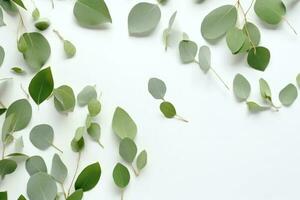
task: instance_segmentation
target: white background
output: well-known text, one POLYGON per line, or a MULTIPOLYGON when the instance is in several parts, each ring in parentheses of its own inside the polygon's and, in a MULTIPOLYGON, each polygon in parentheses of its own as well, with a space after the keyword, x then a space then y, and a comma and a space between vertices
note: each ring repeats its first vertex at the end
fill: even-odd
MULTIPOLYGON (((300 148, 299 117, 300 103, 298 99, 291 108, 283 108, 278 112, 267 112, 255 115, 248 113, 245 104, 237 102, 232 92, 228 92, 212 73, 204 75, 196 64, 181 65, 176 45, 165 52, 162 43, 162 31, 166 27, 170 16, 176 9, 178 13, 174 28, 189 34, 190 38, 200 45, 206 44, 200 33, 200 25, 204 16, 211 10, 226 3, 234 4, 235 0, 210 0, 198 5, 191 0, 172 0, 165 6, 161 6, 162 19, 155 32, 148 37, 142 38, 129 37, 127 31, 127 14, 139 0, 129 0, 107 1, 113 20, 113 24, 100 29, 88 29, 80 27, 76 22, 72 13, 74 1, 66 0, 55 0, 55 9, 51 10, 51 1, 37 0, 42 16, 50 18, 52 27, 44 33, 51 45, 52 53, 47 65, 51 65, 56 87, 65 84, 72 86, 77 94, 84 86, 96 84, 98 90, 102 92, 101 98, 103 109, 97 120, 102 126, 102 142, 105 146, 104 150, 87 138, 85 147, 80 164, 80 171, 89 164, 99 161, 103 170, 101 179, 96 188, 85 194, 84 200, 100 199, 107 200, 120 200, 120 192, 114 185, 111 174, 115 164, 121 160, 118 154, 118 140, 111 130, 111 122, 114 110, 118 106, 123 107, 132 117, 138 125, 138 135, 136 142, 140 150, 147 149, 149 156, 149 164, 138 179, 132 173, 132 180, 125 193, 125 200, 180 200, 185 199, 220 200, 295 200, 300 198, 300 148), (179 114, 189 120, 189 123, 165 119, 159 112, 159 101, 153 99, 147 91, 147 83, 150 77, 158 77, 165 81, 168 88, 166 99, 174 103, 179 114), (53 32, 52 28, 58 29, 65 38, 70 40, 77 46, 77 56, 71 60, 65 58, 61 42, 53 32)), ((227 48, 224 39, 211 46, 213 57, 213 65, 230 86, 234 75, 241 73, 251 81, 252 89, 251 99, 261 102, 257 80, 263 76, 270 84, 274 94, 274 101, 278 104, 278 92, 290 82, 295 83, 295 78, 299 70, 300 40, 285 23, 275 27, 266 26, 251 12, 248 19, 258 25, 262 33, 262 45, 268 47, 272 54, 271 64, 263 74, 248 67, 244 56, 233 56, 227 48)), ((55 128, 55 144, 65 151, 61 156, 68 167, 70 173, 64 187, 68 188, 75 169, 77 155, 70 150, 70 142, 77 127, 83 125, 88 110, 78 108, 68 116, 57 113, 52 99, 43 103, 39 108, 31 101, 34 111, 33 118, 27 129, 16 134, 23 135, 25 144, 24 153, 31 155, 42 155, 50 170, 52 157, 56 152, 53 148, 43 152, 35 148, 29 141, 29 133, 32 127, 40 123, 48 123, 55 128)), ((19 87, 21 83, 26 89, 32 76, 16 47, 16 43, 18 18, 5 15, 6 27, 1 27, 0 36, 0 44, 6 49, 6 59, 0 71, 0 77, 12 77, 15 79, 0 86, 1 101, 8 105, 17 99, 26 97, 19 87), (29 73, 25 76, 17 76, 9 72, 12 66, 23 66, 29 73)), ((26 194, 26 184, 29 177, 22 163, 14 174, 7 176, 0 186, 0 190, 8 190, 10 200, 15 200, 21 194, 26 194)), ((288 8, 287 18, 300 33, 300 22, 299 17, 300 3, 288 8)), ((35 31, 29 12, 23 12, 28 31, 35 31)), ((249 4, 250 0, 242 0, 246 8, 249 4)), ((15 152, 13 146, 6 153, 15 152)), ((29 0, 26 5, 31 8, 31 4, 29 0)))

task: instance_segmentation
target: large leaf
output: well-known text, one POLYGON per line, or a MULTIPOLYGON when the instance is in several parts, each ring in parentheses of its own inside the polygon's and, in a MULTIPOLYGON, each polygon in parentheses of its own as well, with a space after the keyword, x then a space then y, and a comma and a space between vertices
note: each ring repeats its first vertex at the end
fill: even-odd
POLYGON ((42 70, 35 75, 31 81, 29 87, 29 91, 30 95, 35 102, 35 103, 39 105, 49 97, 52 93, 54 88, 54 84, 52 75, 51 68, 49 67, 47 68, 42 70))
POLYGON ((50 125, 46 124, 41 124, 36 126, 31 130, 30 135, 30 140, 32 144, 36 147, 41 150, 45 150, 52 146, 54 137, 54 131, 52 127, 50 125))
POLYGON ((81 189, 85 192, 90 190, 96 186, 100 178, 101 174, 101 168, 99 163, 95 163, 86 167, 79 175, 75 183, 75 188, 76 190, 81 189))
POLYGON ((37 32, 33 32, 31 33, 24 33, 20 38, 18 42, 18 45, 19 49, 23 54, 23 56, 28 65, 33 69, 37 71, 44 66, 50 56, 51 52, 51 49, 49 44, 46 38, 41 34, 37 32))
POLYGON ((31 176, 37 173, 42 172, 47 173, 47 167, 45 162, 43 158, 39 156, 33 156, 29 158, 26 161, 25 165, 26 169, 30 176, 31 176))
POLYGON ((262 20, 269 24, 279 24, 283 18, 286 12, 286 8, 282 1, 280 0, 256 0, 255 3, 254 9, 258 17, 262 20))
POLYGON ((224 5, 210 12, 204 19, 202 23, 201 28, 202 35, 205 39, 209 40, 213 40, 217 39, 226 34, 227 31, 236 25, 237 19, 237 10, 235 6, 231 5, 224 5))
POLYGON ((158 5, 144 2, 143 2, 136 4, 131 10, 128 17, 128 30, 130 35, 135 36, 144 36, 150 34, 157 26, 159 22, 161 17, 161 13, 160 9, 158 5))
POLYGON ((41 173, 37 173, 30 177, 30 178, 27 184, 27 193, 30 200, 54 200, 57 194, 57 187, 55 182, 53 178, 47 174, 45 173, 39 172, 41 173))
POLYGON ((134 121, 133 120, 125 110, 119 107, 117 107, 114 113, 112 125, 112 128, 115 134, 121 139, 128 137, 129 138, 133 140, 136 136, 137 132, 137 127, 134 121))
POLYGON ((73 12, 79 24, 83 26, 91 27, 100 25, 106 23, 111 23, 112 21, 109 11, 104 1, 105 0, 77 0, 74 7, 73 12))

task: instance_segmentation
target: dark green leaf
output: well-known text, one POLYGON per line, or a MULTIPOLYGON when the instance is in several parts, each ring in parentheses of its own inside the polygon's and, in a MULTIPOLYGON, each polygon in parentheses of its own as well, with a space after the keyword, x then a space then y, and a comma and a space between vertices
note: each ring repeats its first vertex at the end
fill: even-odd
POLYGON ((75 183, 75 188, 76 190, 81 189, 85 192, 90 190, 96 186, 100 178, 101 174, 101 168, 99 163, 95 163, 86 167, 80 174, 77 179, 75 183))
POLYGON ((247 60, 250 67, 251 67, 257 70, 261 71, 265 71, 269 63, 270 59, 270 52, 267 48, 263 47, 255 47, 257 48, 253 48, 249 51, 247 60))
POLYGON ((0 160, 0 175, 2 179, 7 175, 12 173, 16 170, 17 166, 17 163, 14 161, 10 159, 2 159, 4 160, 0 160))
POLYGON ((125 166, 118 162, 113 171, 113 178, 115 183, 119 188, 124 189, 129 184, 130 180, 130 174, 128 170, 125 166))
POLYGON ((160 109, 162 113, 163 113, 165 117, 170 118, 172 118, 176 116, 176 110, 172 103, 168 102, 162 102, 160 105, 160 109))
POLYGON ((84 190, 81 189, 77 190, 69 196, 66 200, 81 200, 83 197, 83 191, 84 190))

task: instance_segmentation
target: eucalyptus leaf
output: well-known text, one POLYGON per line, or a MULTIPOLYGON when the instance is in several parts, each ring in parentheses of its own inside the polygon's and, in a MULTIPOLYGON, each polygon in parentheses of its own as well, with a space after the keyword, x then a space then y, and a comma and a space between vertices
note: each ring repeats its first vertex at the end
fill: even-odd
POLYGON ((15 116, 15 120, 14 131, 19 131, 27 127, 27 126, 31 120, 32 114, 32 108, 30 104, 27 99, 21 99, 12 103, 8 108, 6 112, 6 118, 12 114, 16 115, 15 116))
POLYGON ((164 103, 163 101, 160 105, 160 109, 162 113, 163 113, 166 118, 172 118, 176 116, 176 110, 173 104, 169 102, 164 101, 164 103))
POLYGON ((64 40, 63 43, 64 47, 64 51, 65 51, 67 57, 70 58, 74 57, 76 53, 76 48, 74 44, 68 40, 64 40))
POLYGON ((136 136, 137 132, 137 127, 134 121, 133 120, 125 110, 119 107, 117 107, 114 113, 112 124, 112 128, 115 134, 121 139, 128 137, 129 138, 133 140, 136 136))
POLYGON ((270 52, 267 48, 263 47, 255 47, 257 48, 253 48, 249 51, 247 59, 249 66, 257 70, 261 71, 265 71, 270 61, 270 52))
POLYGON ((23 150, 24 146, 23 137, 21 136, 15 140, 15 148, 17 152, 21 152, 23 150))
POLYGON ((81 172, 76 180, 75 184, 75 188, 76 190, 81 189, 85 192, 90 190, 94 188, 97 184, 100 178, 101 174, 101 168, 99 163, 95 163, 88 166, 81 172))
POLYGON ((169 45, 169 39, 172 29, 173 24, 175 20, 177 13, 177 11, 175 11, 172 15, 169 20, 168 28, 166 28, 163 32, 163 40, 165 45, 165 49, 166 51, 169 45))
POLYGON ((194 42, 190 40, 182 40, 179 44, 179 50, 181 61, 184 63, 190 63, 195 61, 195 58, 197 54, 198 50, 197 44, 194 42))
POLYGON ((248 22, 244 25, 243 30, 243 31, 246 36, 246 40, 243 46, 240 50, 239 53, 241 53, 249 51, 250 49, 258 46, 260 42, 261 36, 260 32, 256 25, 255 25, 252 23, 248 22))
POLYGON ((235 26, 237 21, 237 10, 235 6, 231 5, 224 5, 210 12, 204 19, 201 25, 201 32, 203 37, 208 40, 213 40, 217 39, 226 34, 226 32, 235 26))
POLYGON ((131 163, 133 162, 136 156, 137 152, 137 147, 135 143, 132 139, 128 138, 125 138, 121 140, 119 147, 119 153, 120 155, 126 162, 131 163))
POLYGON ((128 170, 125 166, 118 162, 113 171, 113 178, 115 183, 118 187, 122 189, 126 188, 130 181, 130 174, 128 170))
POLYGON ((58 182, 62 184, 63 184, 68 174, 68 170, 67 168, 57 153, 53 157, 52 161, 51 176, 58 182))
POLYGON ((12 70, 11 71, 15 73, 15 74, 19 74, 20 75, 25 74, 25 72, 22 68, 18 67, 14 67, 10 69, 12 70))
POLYGON ((49 148, 51 146, 53 146, 54 132, 53 128, 50 125, 46 124, 41 124, 36 126, 31 130, 30 135, 30 140, 32 144, 36 147, 41 150, 45 150, 49 148))
POLYGON ((44 101, 52 94, 54 87, 54 83, 52 75, 51 68, 49 67, 40 71, 34 76, 29 85, 29 93, 30 95, 37 105, 39 105, 44 101))
POLYGON ((4 192, 0 192, 0 199, 3 200, 8 200, 8 196, 6 191, 4 192))
POLYGON ((69 112, 73 112, 76 102, 75 96, 72 88, 66 85, 63 85, 59 87, 55 89, 54 89, 53 93, 54 97, 54 104, 57 111, 60 112, 66 113, 69 112))
POLYGON ((144 149, 138 156, 136 162, 137 168, 140 172, 147 164, 148 156, 147 157, 147 153, 144 149))
POLYGON ((16 162, 21 162, 26 161, 29 157, 28 155, 21 153, 14 153, 6 155, 6 157, 16 162))
POLYGON ((266 80, 265 80, 261 78, 259 81, 260 89, 260 93, 262 98, 269 103, 272 102, 272 93, 269 85, 266 80))
POLYGON ((243 75, 239 74, 237 74, 234 79, 233 82, 233 90, 235 95, 240 101, 244 101, 247 100, 250 95, 251 91, 251 87, 249 82, 248 81, 243 75))
POLYGON ((269 24, 273 24, 274 25, 278 24, 282 21, 283 17, 286 13, 286 8, 282 1, 280 0, 256 0, 255 3, 254 8, 255 12, 260 19, 269 24))
POLYGON ((207 46, 203 46, 201 47, 200 47, 198 56, 198 60, 200 68, 206 73, 210 70, 211 66, 211 52, 209 47, 207 46))
POLYGON ((101 25, 105 23, 111 23, 112 21, 108 8, 104 0, 77 0, 74 7, 73 12, 76 19, 80 25, 88 27, 93 27, 101 25))
POLYGON ((148 83, 148 90, 151 95, 156 99, 160 99, 163 100, 166 93, 167 88, 166 87, 165 83, 161 80, 157 78, 151 78, 148 83))
POLYGON ((14 161, 10 159, 4 159, 0 160, 0 175, 2 180, 6 175, 13 173, 16 169, 17 167, 17 163, 14 161))
POLYGON ((2 130, 2 142, 5 144, 7 144, 11 142, 12 135, 15 130, 16 122, 17 119, 15 114, 12 114, 5 118, 5 119, 3 123, 2 130))
POLYGON ((49 28, 50 24, 50 21, 47 19, 39 19, 39 20, 34 23, 36 24, 34 24, 37 29, 41 31, 43 31, 49 28))
POLYGON ((89 113, 86 118, 85 125, 85 127, 86 129, 90 127, 92 122, 93 118, 89 113))
POLYGON ((18 48, 21 53, 23 53, 24 58, 27 63, 32 69, 37 71, 44 66, 50 56, 51 52, 51 49, 49 44, 46 38, 41 34, 37 32, 33 32, 31 33, 24 33, 20 38, 18 42, 18 48))
POLYGON ((81 189, 77 190, 70 195, 66 200, 82 200, 83 196, 83 191, 84 190, 81 189))
POLYGON ((12 1, 18 5, 19 6, 26 10, 26 8, 22 0, 10 0, 12 1))
POLYGON ((11 14, 15 15, 18 11, 18 9, 14 3, 10 0, 0 0, 0 4, 5 11, 11 14))
POLYGON ((38 9, 36 7, 32 13, 32 17, 34 21, 38 20, 40 17, 40 13, 38 9))
POLYGON ((150 34, 157 26, 161 18, 161 13, 160 9, 158 5, 145 2, 141 2, 141 3, 136 4, 131 10, 128 17, 128 26, 129 34, 132 36, 144 36, 150 34))
POLYGON ((71 147, 74 152, 81 152, 83 149, 85 145, 85 142, 83 137, 81 138, 78 140, 77 141, 74 137, 73 140, 71 142, 71 147))
POLYGON ((19 200, 26 200, 26 198, 22 195, 20 195, 18 199, 19 200))
POLYGON ((254 102, 250 101, 246 103, 248 104, 247 105, 250 112, 255 113, 256 113, 268 110, 270 109, 270 107, 262 106, 254 102))
POLYGON ((33 156, 29 158, 26 161, 25 166, 27 171, 30 176, 31 176, 37 173, 42 172, 47 173, 47 167, 45 162, 43 158, 39 156, 33 156))
POLYGON ((279 94, 279 99, 281 103, 285 106, 289 106, 292 105, 297 98, 298 96, 298 92, 296 86, 292 84, 289 84, 281 90, 279 94))
POLYGON ((100 143, 101 129, 100 125, 97 123, 91 123, 91 124, 87 130, 88 135, 102 147, 104 146, 100 143))
POLYGON ((27 184, 27 193, 30 200, 51 200, 55 199, 57 192, 57 187, 55 182, 52 177, 45 173, 39 172, 41 173, 37 173, 30 177, 30 178, 27 184))
POLYGON ((101 105, 100 101, 96 99, 91 99, 93 100, 89 101, 88 106, 88 110, 90 115, 93 117, 97 116, 100 113, 101 109, 101 105))
POLYGON ((83 88, 80 92, 77 97, 77 99, 79 106, 83 106, 88 105, 89 102, 93 99, 97 99, 97 93, 95 87, 91 86, 87 86, 83 88))
POLYGON ((0 48, 0 68, 2 64, 3 64, 5 56, 5 52, 3 47, 1 45, 0 48))
POLYGON ((234 54, 238 53, 243 46, 246 40, 246 37, 243 30, 239 29, 235 27, 233 27, 227 32, 226 37, 227 44, 232 53, 233 54, 234 54))

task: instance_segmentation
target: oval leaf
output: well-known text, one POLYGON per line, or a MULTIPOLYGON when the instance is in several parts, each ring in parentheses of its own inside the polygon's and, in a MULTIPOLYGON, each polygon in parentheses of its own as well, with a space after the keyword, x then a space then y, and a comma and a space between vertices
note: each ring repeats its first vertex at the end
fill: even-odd
POLYGON ((128 183, 129 185, 130 179, 130 174, 127 168, 123 165, 119 163, 115 166, 115 167, 113 171, 113 178, 115 183, 119 188, 123 189, 123 188, 127 187, 128 183))
POLYGON ((2 179, 7 175, 12 173, 16 170, 17 166, 17 163, 14 161, 10 159, 2 159, 4 160, 0 160, 0 175, 2 179))
POLYGON ((160 109, 162 113, 163 113, 166 118, 172 118, 176 116, 176 110, 172 103, 168 102, 162 102, 160 105, 160 109))
POLYGON ((57 88, 53 91, 54 99, 54 103, 55 107, 58 112, 64 112, 62 113, 72 112, 74 111, 75 103, 76 101, 74 93, 72 88, 66 85, 64 85, 57 88))
POLYGON ((161 99, 163 100, 166 93, 167 88, 166 87, 165 83, 161 80, 157 78, 151 78, 148 83, 148 90, 151 95, 156 99, 161 99))
POLYGON ((196 43, 192 41, 188 40, 182 40, 179 45, 179 50, 181 61, 184 63, 190 63, 195 61, 195 58, 197 54, 198 48, 196 43))
POLYGON ((81 189, 85 192, 90 190, 96 186, 100 178, 101 174, 101 168, 99 163, 94 163, 94 164, 87 166, 80 174, 77 179, 75 183, 75 188, 76 190, 81 189))
POLYGON ((280 101, 284 106, 288 106, 292 105, 297 98, 298 96, 298 92, 296 86, 292 84, 288 84, 287 86, 280 91, 279 97, 280 101))
POLYGON ((269 63, 270 59, 270 52, 267 48, 263 47, 255 47, 257 48, 253 48, 249 51, 247 60, 250 67, 251 67, 257 70, 261 71, 265 71, 269 63))
POLYGON ((138 155, 136 163, 137 167, 137 168, 140 172, 147 164, 148 156, 147 157, 147 153, 145 150, 143 151, 138 155))
POLYGON ((238 53, 243 46, 246 40, 246 37, 243 30, 239 29, 235 27, 229 30, 226 35, 226 41, 229 48, 233 54, 234 54, 238 53))
POLYGON ((250 83, 248 81, 243 75, 239 74, 237 74, 234 79, 233 84, 233 90, 235 95, 240 101, 244 101, 247 100, 250 95, 251 89, 250 83))
POLYGON ((77 190, 69 196, 66 200, 81 200, 83 197, 83 191, 84 190, 81 189, 77 190))
POLYGON ((208 72, 211 67, 211 52, 209 47, 207 46, 202 46, 201 48, 200 46, 198 57, 199 65, 202 70, 206 73, 208 72))
POLYGON ((25 165, 26 169, 30 176, 31 176, 37 173, 42 172, 47 173, 47 167, 43 158, 39 156, 33 156, 29 158, 26 161, 25 165))
POLYGON ((255 12, 260 19, 269 24, 271 24, 275 25, 280 23, 284 16, 286 12, 286 10, 285 6, 281 0, 256 0, 255 3, 254 8, 255 12))
POLYGON ((34 146, 41 150, 45 150, 52 146, 54 137, 54 132, 53 128, 49 125, 45 124, 41 124, 36 126, 31 130, 30 135, 30 140, 34 146))
POLYGON ((125 138, 120 142, 119 149, 119 153, 120 155, 126 162, 131 163, 133 162, 136 156, 137 152, 137 147, 134 141, 129 138, 125 138))
POLYGON ((83 88, 80 92, 77 97, 77 99, 79 106, 84 106, 88 104, 92 99, 96 99, 97 97, 97 93, 95 87, 91 86, 87 86, 83 88))
POLYGON ((112 128, 115 134, 121 139, 128 137, 129 138, 133 140, 136 136, 137 132, 137 127, 134 121, 133 120, 125 110, 119 107, 117 107, 114 113, 112 125, 112 128))
POLYGON ((67 176, 68 172, 67 168, 63 162, 62 161, 58 154, 55 154, 53 157, 52 161, 51 176, 58 182, 62 184, 63 184, 67 176))

